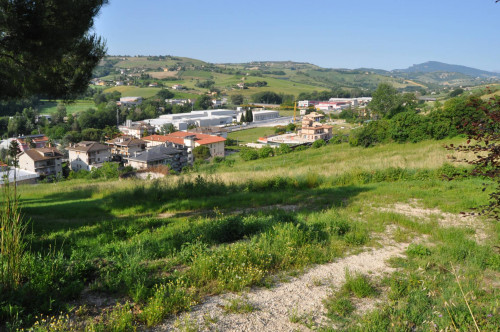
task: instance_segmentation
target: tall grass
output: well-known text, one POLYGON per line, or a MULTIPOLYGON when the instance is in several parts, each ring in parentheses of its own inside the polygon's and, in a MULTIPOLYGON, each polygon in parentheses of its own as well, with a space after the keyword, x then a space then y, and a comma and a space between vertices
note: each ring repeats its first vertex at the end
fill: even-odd
POLYGON ((20 283, 22 276, 22 263, 26 245, 24 240, 24 236, 26 229, 26 224, 23 219, 15 186, 10 185, 8 181, 4 181, 2 196, 2 203, 0 207, 0 291, 2 287, 9 288, 15 287, 20 283))

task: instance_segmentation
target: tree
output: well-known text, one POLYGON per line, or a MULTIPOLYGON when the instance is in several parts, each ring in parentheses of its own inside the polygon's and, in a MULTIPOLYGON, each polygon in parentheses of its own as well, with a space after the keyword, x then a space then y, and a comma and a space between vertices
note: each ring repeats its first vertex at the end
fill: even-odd
POLYGON ((482 116, 464 118, 464 126, 468 128, 468 139, 466 144, 457 146, 451 145, 447 146, 448 149, 463 152, 472 152, 475 158, 462 160, 474 166, 472 175, 485 177, 494 181, 495 187, 489 195, 490 199, 489 204, 481 208, 481 214, 489 215, 500 222, 500 97, 495 97, 486 102, 478 98, 471 99, 468 106, 475 109, 478 114, 479 112, 482 116))
POLYGON ((19 0, 15 1, 0 1, 0 99, 13 99, 36 95, 42 95, 48 98, 65 98, 70 99, 87 90, 92 71, 105 54, 105 46, 101 38, 88 32, 93 26, 93 19, 103 5, 107 4, 108 0, 52 0, 38 1, 19 0))
POLYGON ((398 97, 398 93, 396 89, 391 85, 387 83, 382 83, 378 85, 376 90, 372 96, 372 100, 369 104, 369 108, 374 112, 378 114, 383 117, 391 113, 392 110, 396 108, 400 105, 400 101, 398 97))
POLYGON ((170 99, 174 97, 174 93, 166 89, 162 89, 155 95, 159 98, 163 100, 168 99, 170 99))
POLYGON ((231 96, 231 102, 235 105, 239 105, 243 104, 244 100, 244 96, 241 94, 236 94, 231 96))
POLYGON ((193 155, 196 161, 197 160, 203 160, 207 159, 211 157, 210 149, 205 145, 201 145, 196 147, 193 149, 193 155))
POLYGON ((166 135, 172 133, 176 131, 176 127, 172 124, 165 124, 161 127, 160 132, 162 135, 166 135))
POLYGON ((211 97, 207 95, 204 95, 199 98, 198 99, 195 104, 196 109, 199 109, 204 110, 209 109, 212 105, 212 99, 211 97))

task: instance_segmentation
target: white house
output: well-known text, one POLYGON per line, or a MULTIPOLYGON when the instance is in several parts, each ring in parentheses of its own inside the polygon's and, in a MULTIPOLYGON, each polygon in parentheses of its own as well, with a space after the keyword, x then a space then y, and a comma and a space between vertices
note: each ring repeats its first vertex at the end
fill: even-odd
POLYGON ((70 167, 73 171, 77 171, 82 169, 86 170, 90 170, 101 165, 103 163, 111 160, 111 148, 103 144, 97 142, 87 141, 83 141, 74 145, 70 145, 67 149, 69 153, 69 161, 70 167))
POLYGON ((41 176, 56 176, 62 174, 62 162, 63 154, 55 148, 33 148, 22 152, 18 156, 19 168, 30 172, 34 172, 41 176))

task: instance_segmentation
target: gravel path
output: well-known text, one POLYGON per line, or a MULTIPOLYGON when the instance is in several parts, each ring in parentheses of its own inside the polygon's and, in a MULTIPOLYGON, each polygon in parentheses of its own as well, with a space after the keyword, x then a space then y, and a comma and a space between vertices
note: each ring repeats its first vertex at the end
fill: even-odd
MULTIPOLYGON (((366 249, 367 251, 340 259, 332 263, 316 266, 303 275, 288 282, 278 284, 270 289, 254 288, 244 295, 226 294, 207 298, 202 304, 194 307, 190 313, 184 313, 180 317, 171 319, 151 331, 170 331, 181 330, 186 324, 204 331, 306 331, 310 329, 305 324, 293 323, 289 320, 292 315, 296 317, 304 316, 311 325, 320 324, 326 320, 324 307, 322 301, 332 292, 332 286, 336 288, 343 284, 346 267, 352 272, 356 271, 373 276, 377 276, 395 271, 385 263, 389 258, 403 255, 407 245, 387 240, 383 247, 378 249, 366 249), (233 298, 241 298, 241 301, 248 302, 256 308, 253 312, 241 314, 225 313, 224 306, 233 298)), ((360 303, 361 310, 368 310, 375 304, 368 299, 368 303, 360 303)))

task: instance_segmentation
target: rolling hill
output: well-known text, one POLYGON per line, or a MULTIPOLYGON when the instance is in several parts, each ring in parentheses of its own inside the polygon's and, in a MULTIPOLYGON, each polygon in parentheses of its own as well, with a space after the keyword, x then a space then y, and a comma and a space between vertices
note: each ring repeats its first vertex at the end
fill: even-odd
MULTIPOLYGON (((421 89, 440 89, 444 87, 463 86, 473 86, 500 81, 500 74, 463 66, 446 64, 434 61, 414 65, 406 69, 398 69, 390 71, 369 68, 351 69, 342 69, 322 68, 311 63, 287 61, 263 61, 243 63, 226 63, 214 64, 191 58, 166 55, 168 56, 110 56, 104 59, 94 73, 94 77, 110 81, 125 81, 137 86, 151 80, 160 82, 167 87, 176 84, 184 84, 189 95, 198 95, 207 92, 208 88, 200 87, 200 83, 210 82, 211 86, 219 90, 225 95, 240 94, 247 96, 262 91, 267 91, 298 96, 302 92, 309 92, 337 89, 341 88, 350 91, 356 90, 367 94, 383 82, 389 83, 401 91, 417 91, 421 89), (258 81, 264 81, 268 84, 263 87, 252 87, 242 90, 235 87, 239 82, 254 83, 258 81)), ((147 95, 154 92, 148 91, 147 95)))

